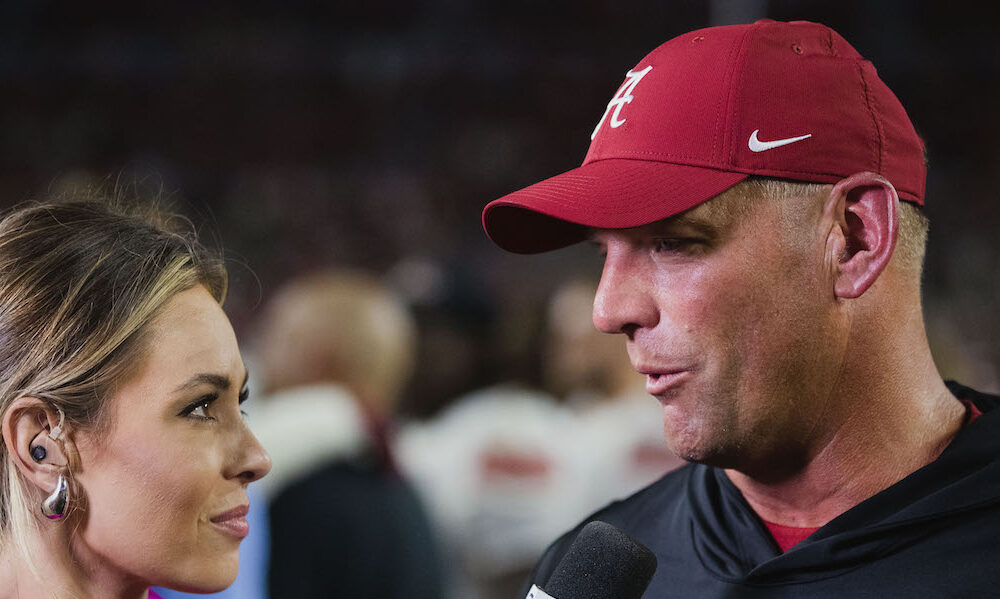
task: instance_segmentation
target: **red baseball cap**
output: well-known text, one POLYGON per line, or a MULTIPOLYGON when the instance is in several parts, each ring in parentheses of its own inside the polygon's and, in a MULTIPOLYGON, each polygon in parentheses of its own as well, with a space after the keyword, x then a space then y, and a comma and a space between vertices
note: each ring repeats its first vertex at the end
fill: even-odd
POLYGON ((583 240, 589 228, 628 228, 664 219, 697 205, 753 175, 831 184, 858 172, 872 171, 891 181, 901 199, 923 205, 926 172, 923 145, 900 102, 878 76, 874 67, 834 30, 818 23, 762 21, 753 24, 706 28, 681 35, 659 46, 629 71, 594 130, 590 147, 582 166, 488 203, 483 213, 483 225, 490 238, 502 248, 516 253, 535 253, 558 248, 583 240))

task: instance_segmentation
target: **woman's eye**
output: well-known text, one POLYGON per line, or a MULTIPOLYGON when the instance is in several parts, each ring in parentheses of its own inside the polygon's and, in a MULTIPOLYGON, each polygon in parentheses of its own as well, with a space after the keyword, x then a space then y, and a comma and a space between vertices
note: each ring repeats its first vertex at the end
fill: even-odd
POLYGON ((203 397, 188 406, 181 414, 181 415, 203 420, 212 420, 214 419, 208 412, 210 405, 219 397, 215 394, 203 397))
MULTIPOLYGON (((250 392, 249 387, 243 387, 239 394, 238 398, 238 402, 240 406, 249 398, 250 392)), ((247 412, 241 409, 240 413, 243 418, 246 419, 248 415, 247 412)))
POLYGON ((210 404, 210 401, 205 401, 195 406, 189 414, 197 417, 206 418, 208 417, 207 410, 210 404))

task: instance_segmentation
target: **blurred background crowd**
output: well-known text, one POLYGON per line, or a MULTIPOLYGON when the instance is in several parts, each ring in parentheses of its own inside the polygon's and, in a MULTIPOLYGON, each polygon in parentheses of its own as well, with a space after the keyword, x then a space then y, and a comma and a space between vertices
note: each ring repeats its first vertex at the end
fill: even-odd
MULTIPOLYGON (((305 546, 317 564, 348 563, 356 575, 405 581, 410 596, 512 597, 526 569, 553 538, 602 503, 635 489, 677 463, 658 443, 659 414, 628 365, 620 340, 599 338, 590 325, 589 304, 601 259, 586 245, 528 259, 500 252, 482 234, 479 211, 488 200, 580 164, 595 124, 628 68, 661 42, 693 28, 766 18, 819 20, 835 28, 873 63, 907 109, 929 151, 927 212, 932 222, 925 279, 925 310, 933 349, 943 374, 985 391, 1000 392, 1000 321, 994 307, 1000 284, 1000 54, 996 9, 987 3, 886 0, 634 0, 524 1, 209 2, 200 3, 12 0, 0 4, 0 208, 85 186, 119 186, 141 196, 162 195, 226 251, 232 281, 227 306, 257 385, 250 419, 275 457, 275 468, 258 492, 270 508, 271 567, 263 560, 242 570, 298 580, 296 549, 305 546)), ((299 596, 285 582, 276 596, 299 596)), ((396 597, 387 586, 369 596, 396 597)))

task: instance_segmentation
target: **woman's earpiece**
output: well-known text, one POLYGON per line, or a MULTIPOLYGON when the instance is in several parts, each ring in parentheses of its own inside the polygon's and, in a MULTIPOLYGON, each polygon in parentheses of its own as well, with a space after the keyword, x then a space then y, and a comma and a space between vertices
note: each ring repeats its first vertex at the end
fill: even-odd
POLYGON ((49 445, 50 442, 57 442, 62 441, 62 437, 64 433, 63 428, 65 420, 64 412, 60 408, 53 406, 59 414, 59 423, 47 432, 43 430, 35 437, 30 446, 30 453, 31 457, 35 462, 40 463, 49 456, 49 450, 58 450, 58 445, 49 445))
POLYGON ((52 439, 57 441, 61 439, 65 417, 64 412, 60 408, 55 407, 59 414, 59 423, 50 431, 49 436, 52 439))

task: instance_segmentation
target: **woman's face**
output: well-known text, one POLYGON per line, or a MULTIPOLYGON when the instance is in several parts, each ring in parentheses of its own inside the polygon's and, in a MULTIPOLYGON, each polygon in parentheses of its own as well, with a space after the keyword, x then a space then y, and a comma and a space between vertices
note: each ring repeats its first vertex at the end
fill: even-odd
POLYGON ((79 529, 74 536, 74 554, 86 566, 147 584, 197 591, 214 591, 233 583, 238 567, 238 547, 246 532, 247 485, 269 472, 270 460, 244 422, 239 403, 246 398, 246 374, 233 329, 218 303, 200 286, 176 295, 152 324, 147 353, 135 376, 124 382, 109 400, 110 427, 102 433, 83 431, 74 436, 80 464, 74 475, 85 509, 79 529))

